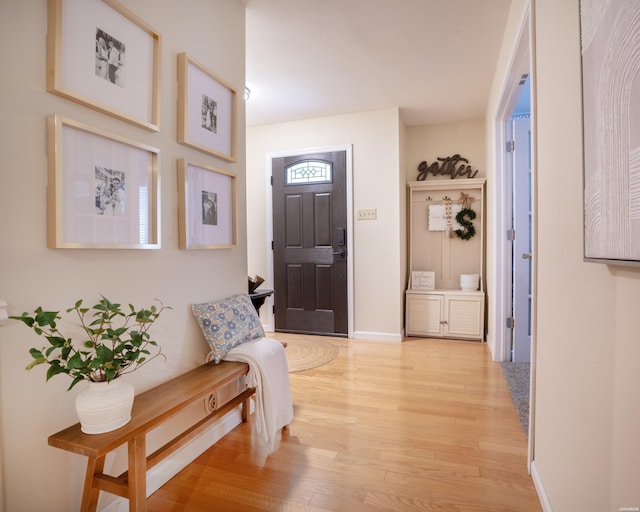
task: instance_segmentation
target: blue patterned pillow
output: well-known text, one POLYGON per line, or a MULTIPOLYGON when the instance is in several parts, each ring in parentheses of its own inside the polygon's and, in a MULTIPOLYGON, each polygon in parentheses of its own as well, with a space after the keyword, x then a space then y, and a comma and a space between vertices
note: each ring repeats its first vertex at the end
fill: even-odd
POLYGON ((211 349, 210 357, 218 364, 231 348, 253 339, 264 337, 264 331, 258 315, 248 295, 244 294, 235 296, 216 302, 196 304, 192 305, 192 310, 211 349))

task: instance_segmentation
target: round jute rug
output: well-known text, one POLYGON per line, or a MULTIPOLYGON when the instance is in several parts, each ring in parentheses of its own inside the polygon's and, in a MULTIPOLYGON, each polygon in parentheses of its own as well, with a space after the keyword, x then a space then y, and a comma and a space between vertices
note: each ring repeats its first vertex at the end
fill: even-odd
POLYGON ((293 337, 286 339, 286 346, 285 351, 289 368, 289 372, 297 372, 319 367, 335 359, 339 351, 338 347, 324 340, 316 338, 293 337))

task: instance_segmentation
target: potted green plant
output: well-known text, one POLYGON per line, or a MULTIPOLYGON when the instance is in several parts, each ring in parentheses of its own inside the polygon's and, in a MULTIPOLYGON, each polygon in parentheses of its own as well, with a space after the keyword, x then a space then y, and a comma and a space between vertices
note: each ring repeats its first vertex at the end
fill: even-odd
POLYGON ((59 311, 46 311, 39 307, 31 314, 25 313, 10 318, 21 321, 47 340, 50 345, 40 349, 32 347, 29 351, 34 360, 26 367, 27 371, 41 364, 49 365, 46 377, 47 381, 55 375, 65 374, 73 378, 68 391, 81 381, 89 381, 89 386, 76 397, 76 409, 79 415, 83 432, 90 433, 101 433, 116 429, 129 422, 134 393, 132 386, 118 377, 136 370, 158 356, 165 357, 156 341, 152 339, 148 331, 164 310, 169 308, 162 304, 138 309, 129 303, 128 310, 102 296, 101 300, 91 308, 83 307, 83 300, 78 300, 73 307, 66 309, 67 313, 76 312, 84 339, 76 341, 60 332, 57 322, 61 317, 59 311), (104 401, 106 410, 119 410, 120 414, 117 418, 107 417, 103 411, 94 411, 94 406, 104 401))

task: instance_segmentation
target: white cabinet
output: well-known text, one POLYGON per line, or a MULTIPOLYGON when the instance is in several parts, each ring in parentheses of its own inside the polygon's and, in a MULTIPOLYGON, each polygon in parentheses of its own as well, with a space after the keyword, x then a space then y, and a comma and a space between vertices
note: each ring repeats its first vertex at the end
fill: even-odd
POLYGON ((442 291, 407 290, 406 295, 407 318, 406 335, 411 336, 419 336, 482 340, 484 336, 484 292, 442 291))
MULTIPOLYGON (((409 265, 408 288, 406 292, 406 335, 463 339, 484 340, 485 321, 484 265, 485 179, 468 179, 456 180, 439 180, 410 182, 408 186, 409 234, 409 265), (449 208, 461 203, 477 215, 472 222, 475 234, 469 239, 448 235, 442 228, 442 218, 435 217, 442 214, 444 205, 449 208), (413 271, 434 272, 435 276, 433 290, 413 289, 411 276, 413 271), (460 274, 479 274, 479 290, 465 291, 460 290, 460 274)), ((445 223, 449 226, 451 214, 447 214, 449 218, 445 223)))

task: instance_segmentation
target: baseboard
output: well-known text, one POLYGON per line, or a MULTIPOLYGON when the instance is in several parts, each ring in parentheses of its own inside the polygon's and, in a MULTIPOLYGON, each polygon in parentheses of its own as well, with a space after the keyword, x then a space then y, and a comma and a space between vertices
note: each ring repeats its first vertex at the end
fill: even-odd
POLYGON ((352 338, 360 340, 377 341, 382 341, 401 342, 403 338, 401 334, 380 333, 372 332, 355 331, 352 338))
POLYGON ((535 461, 531 462, 531 475, 536 491, 538 495, 543 512, 553 512, 550 501, 546 492, 543 481, 540 474, 535 461))
MULTIPOLYGON (((147 472, 147 498, 219 440, 241 423, 241 406, 238 406, 223 417, 208 430, 183 447, 174 454, 161 462, 147 472)), ((129 500, 119 497, 100 509, 100 512, 129 512, 129 500)))
MULTIPOLYGON (((399 334, 377 333, 373 332, 355 331, 352 337, 354 339, 374 341, 382 341, 401 342, 404 338, 404 329, 403 332, 399 334)), ((263 330, 267 333, 275 333, 274 325, 270 324, 263 324, 263 330)))

